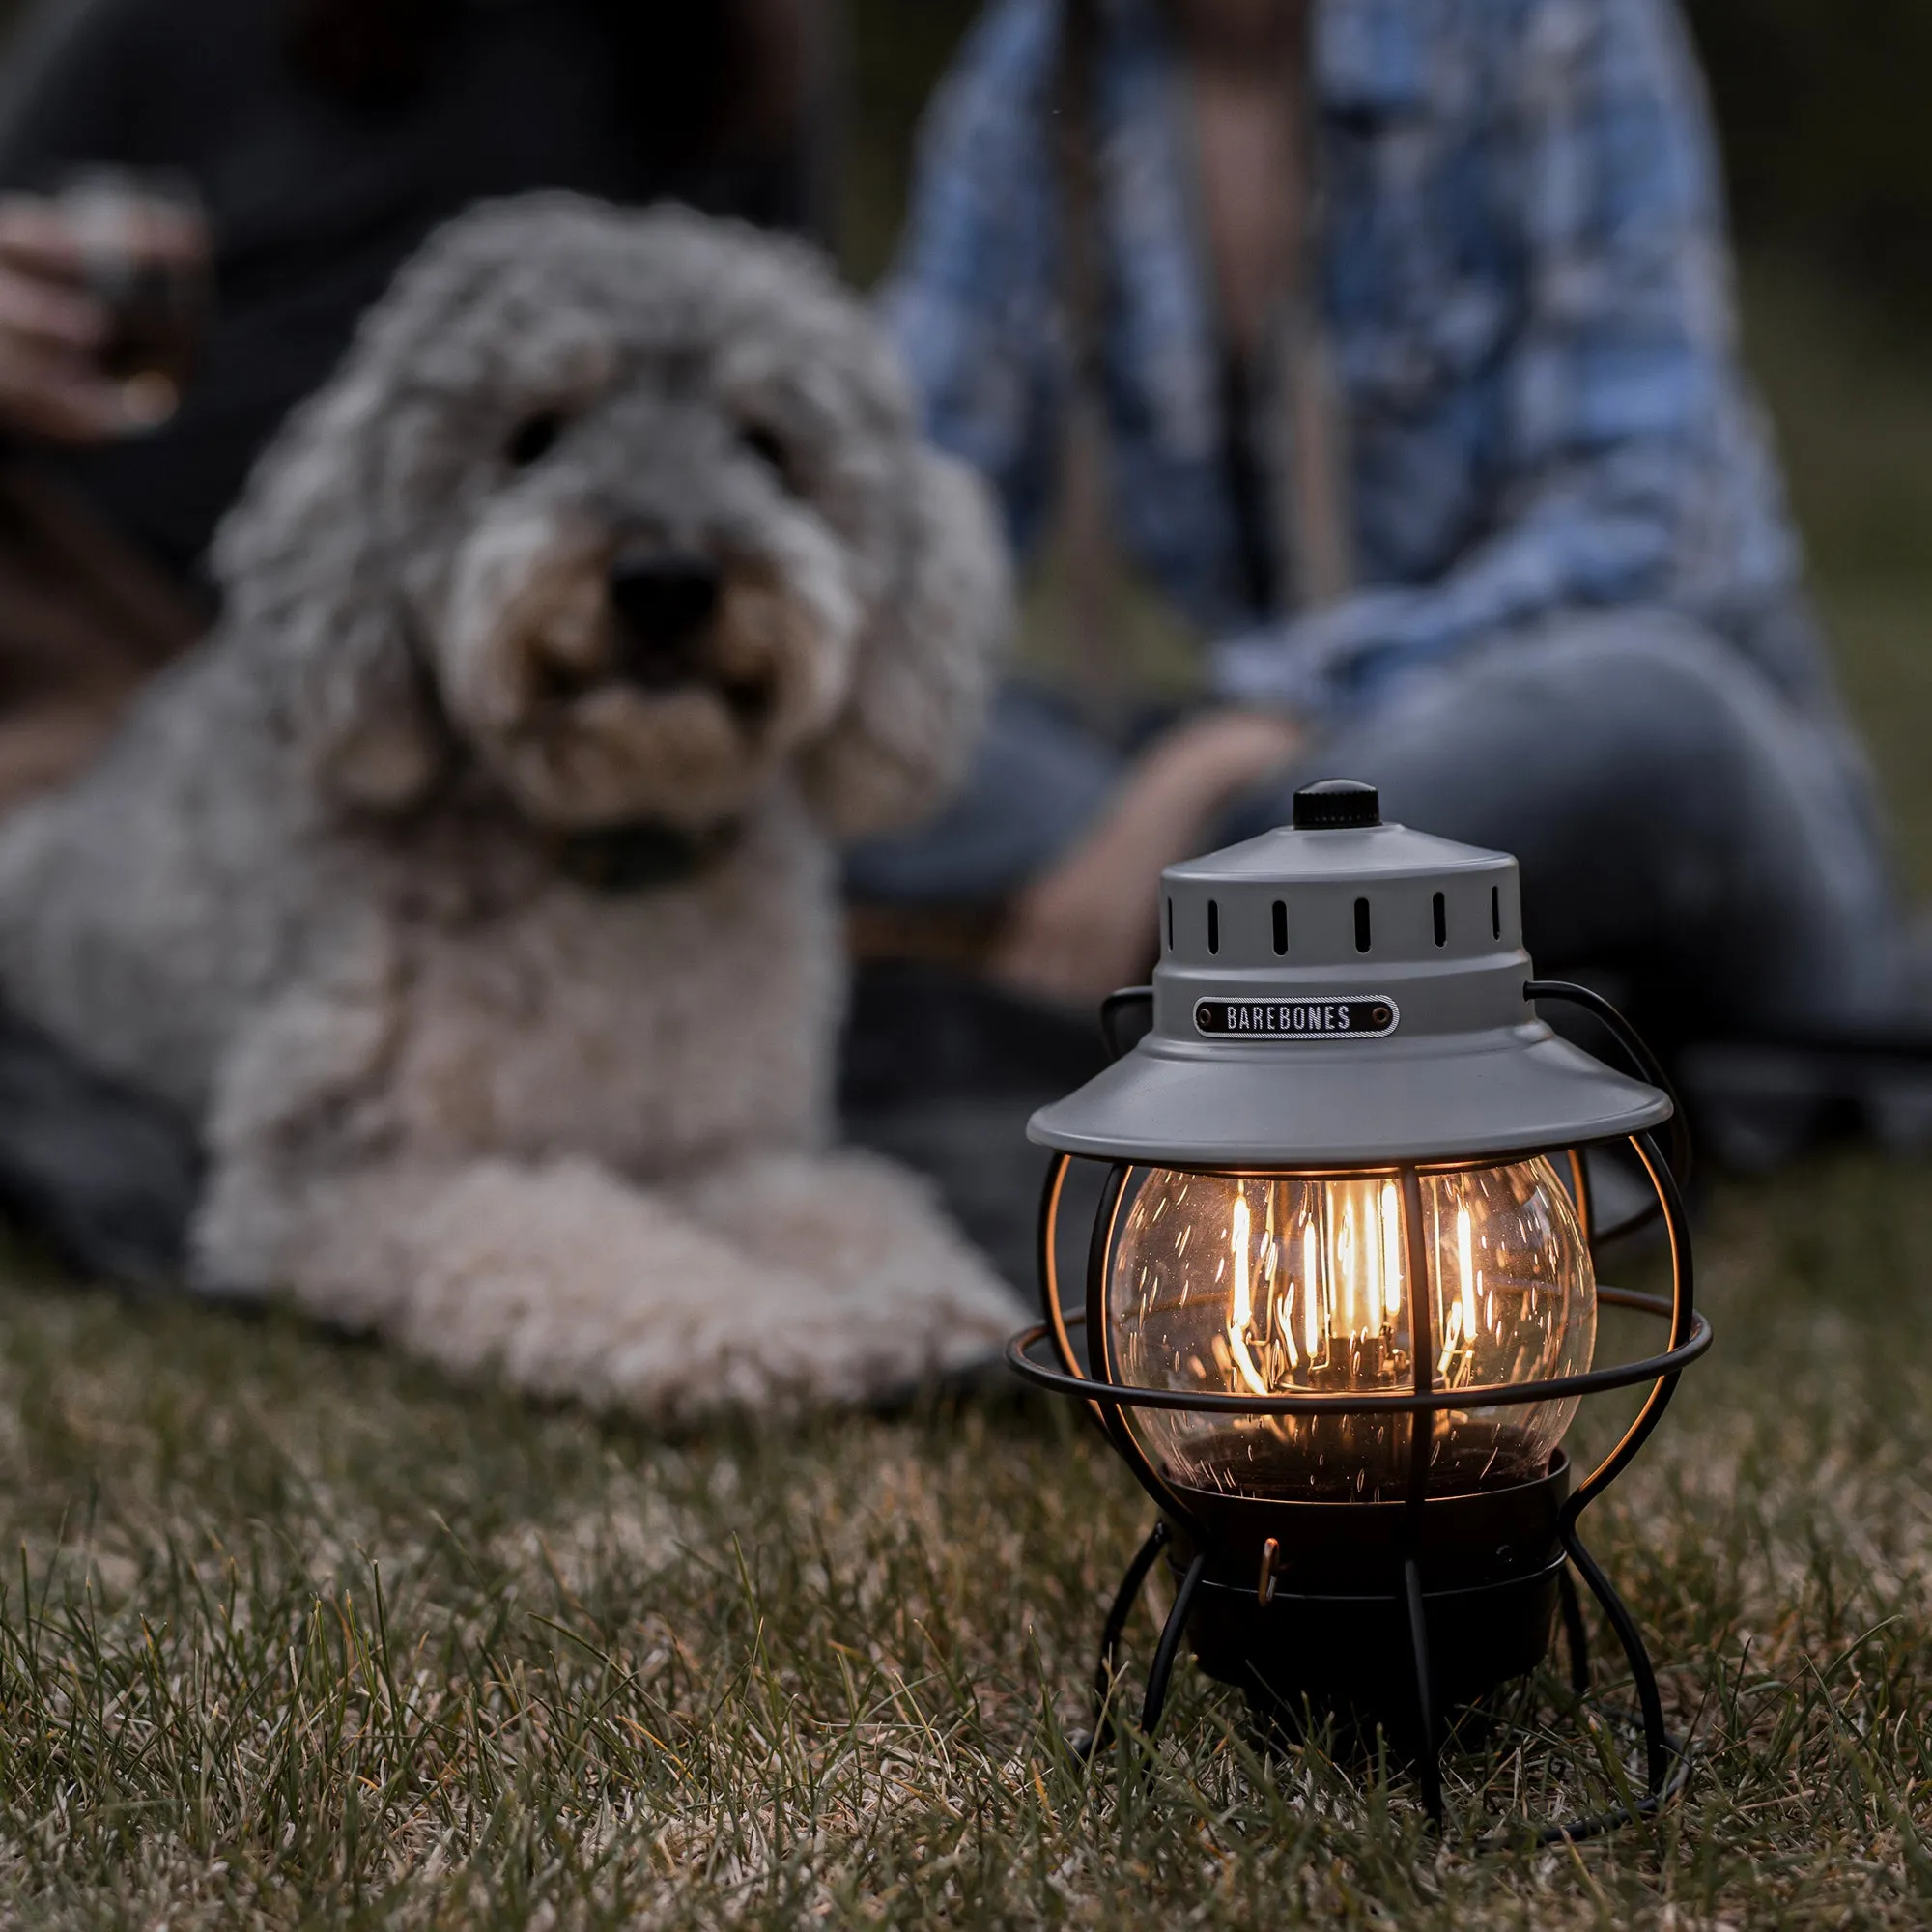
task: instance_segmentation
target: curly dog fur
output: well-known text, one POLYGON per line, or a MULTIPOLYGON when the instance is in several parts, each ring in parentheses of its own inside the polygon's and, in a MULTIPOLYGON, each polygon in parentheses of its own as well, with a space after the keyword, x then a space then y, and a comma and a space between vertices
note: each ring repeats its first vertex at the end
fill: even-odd
POLYGON ((978 487, 918 440, 903 383, 863 309, 807 251, 668 209, 637 215, 551 195, 476 210, 437 236, 366 322, 343 368, 269 452, 215 549, 226 615, 208 644, 158 682, 95 769, 0 832, 0 997, 95 1068, 184 1108, 203 1124, 212 1169, 191 1244, 197 1283, 213 1294, 285 1292, 331 1321, 380 1330, 457 1372, 499 1372, 524 1388, 680 1415, 724 1404, 866 1398, 982 1355, 1010 1320, 1009 1295, 905 1173, 832 1145, 832 1064, 844 984, 835 841, 906 821, 938 800, 965 759, 1009 605, 1002 548, 978 487), (645 890, 586 884, 576 862, 614 829, 646 828, 687 869, 645 890))

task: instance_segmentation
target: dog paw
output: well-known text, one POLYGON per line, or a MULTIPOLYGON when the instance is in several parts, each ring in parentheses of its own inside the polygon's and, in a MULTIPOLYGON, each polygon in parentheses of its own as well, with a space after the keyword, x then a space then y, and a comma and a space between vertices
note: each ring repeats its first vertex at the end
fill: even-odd
POLYGON ((994 1360, 1025 1312, 1013 1293, 948 1220, 929 1182, 878 1156, 853 1150, 830 1153, 753 1155, 690 1182, 679 1198, 696 1219, 725 1232, 762 1263, 813 1280, 819 1348, 837 1351, 848 1364, 839 1377, 850 1399, 871 1401, 921 1382, 954 1379, 994 1360))

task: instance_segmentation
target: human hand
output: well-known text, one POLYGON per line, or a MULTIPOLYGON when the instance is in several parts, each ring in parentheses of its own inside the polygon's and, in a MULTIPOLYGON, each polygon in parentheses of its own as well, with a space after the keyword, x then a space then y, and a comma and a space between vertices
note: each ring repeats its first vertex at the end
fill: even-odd
POLYGON ((150 426, 156 417, 146 389, 109 377, 101 358, 115 341, 116 312, 88 287, 98 244, 110 242, 116 261, 174 261, 205 268, 208 244, 205 228, 194 214, 125 196, 113 235, 99 234, 99 206, 25 195, 0 196, 0 425, 47 440, 74 443, 96 442, 150 426))
POLYGON ((22 195, 0 198, 0 420, 10 427, 59 441, 89 442, 111 437, 123 427, 118 388, 101 375, 96 359, 108 339, 112 322, 104 304, 85 290, 85 261, 77 239, 53 203, 22 195))
POLYGON ((1198 849, 1221 810, 1295 753, 1306 735, 1293 720, 1261 712, 1225 711, 1191 721, 1156 743, 1141 760, 1100 820, 1059 864, 1032 883, 1017 898, 990 965, 994 976, 1018 991, 1057 1002, 1085 1006, 1141 976, 1157 947, 1156 895, 1160 870, 1198 849))

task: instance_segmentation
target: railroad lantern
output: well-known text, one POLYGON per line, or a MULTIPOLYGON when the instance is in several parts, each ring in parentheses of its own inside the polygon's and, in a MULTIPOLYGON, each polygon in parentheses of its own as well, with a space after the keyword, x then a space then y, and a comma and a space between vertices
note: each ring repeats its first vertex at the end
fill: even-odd
MULTIPOLYGON (((1160 952, 1151 986, 1116 993, 1102 1011, 1111 1041, 1126 1009, 1146 1006, 1151 1029, 1085 1088, 1034 1116, 1031 1138, 1053 1151, 1040 1219, 1042 1323, 1013 1341, 1012 1363, 1033 1381, 1085 1400, 1161 1513, 1127 1576, 1103 1640, 1102 1689, 1140 1583, 1164 1553, 1178 1585, 1147 1684, 1143 1728, 1157 1724, 1178 1648, 1269 1710, 1333 1705, 1370 1716, 1413 1747, 1431 1812, 1440 1815, 1440 1717, 1544 1660, 1561 1611, 1579 1680, 1585 1664, 1573 1571, 1600 1601, 1634 1672, 1646 1737, 1648 1811, 1682 1775, 1640 1634, 1577 1532, 1579 1516, 1634 1456, 1711 1331, 1691 1304, 1691 1256, 1675 1175, 1656 1136, 1669 1125, 1682 1169, 1682 1126, 1658 1064, 1613 1008, 1584 988, 1535 980, 1522 941, 1516 861, 1381 822, 1372 787, 1334 780, 1297 793, 1293 826, 1168 869, 1161 880, 1160 952), (1599 1285, 1593 1227, 1586 1148, 1626 1143, 1651 1181, 1669 1241, 1674 1289, 1668 1300, 1599 1285), (1065 1181, 1078 1158, 1107 1169, 1090 1248, 1084 1311, 1064 1308, 1056 1255, 1065 1181), (1578 1481, 1561 1444, 1583 1396, 1646 1381, 1649 1396, 1615 1450, 1578 1481), (1669 1323, 1667 1348, 1647 1359, 1601 1367, 1595 1360, 1599 1304, 1630 1306, 1669 1323), (1554 1034, 1536 1009, 1552 999, 1583 1005, 1608 1029, 1633 1069, 1618 1071, 1554 1034)), ((1572 1837, 1622 1820, 1619 1812, 1549 1828, 1572 1837)))

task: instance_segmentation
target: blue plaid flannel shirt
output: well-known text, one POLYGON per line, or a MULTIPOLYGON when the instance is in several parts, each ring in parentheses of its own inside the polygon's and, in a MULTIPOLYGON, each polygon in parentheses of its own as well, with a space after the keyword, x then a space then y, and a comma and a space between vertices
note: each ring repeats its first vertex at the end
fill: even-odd
MULTIPOLYGON (((1344 414, 1356 588, 1341 602, 1300 615, 1247 608, 1223 442, 1215 328, 1174 70, 1157 0, 1110 0, 1096 87, 1109 311, 1103 357, 1117 542, 1210 639, 1209 680, 1224 696, 1332 717, 1377 697, 1398 677, 1563 609, 1653 603, 1738 635, 1794 590, 1803 568, 1759 415, 1737 364, 1721 197, 1701 84, 1674 0, 1315 0, 1313 64, 1321 218, 1315 270, 1344 414)), ((929 115, 909 228, 881 299, 937 441, 978 467, 1002 496, 1015 546, 1027 549, 1052 509, 1067 375, 1051 123, 1058 29, 1056 0, 992 0, 929 115)))

